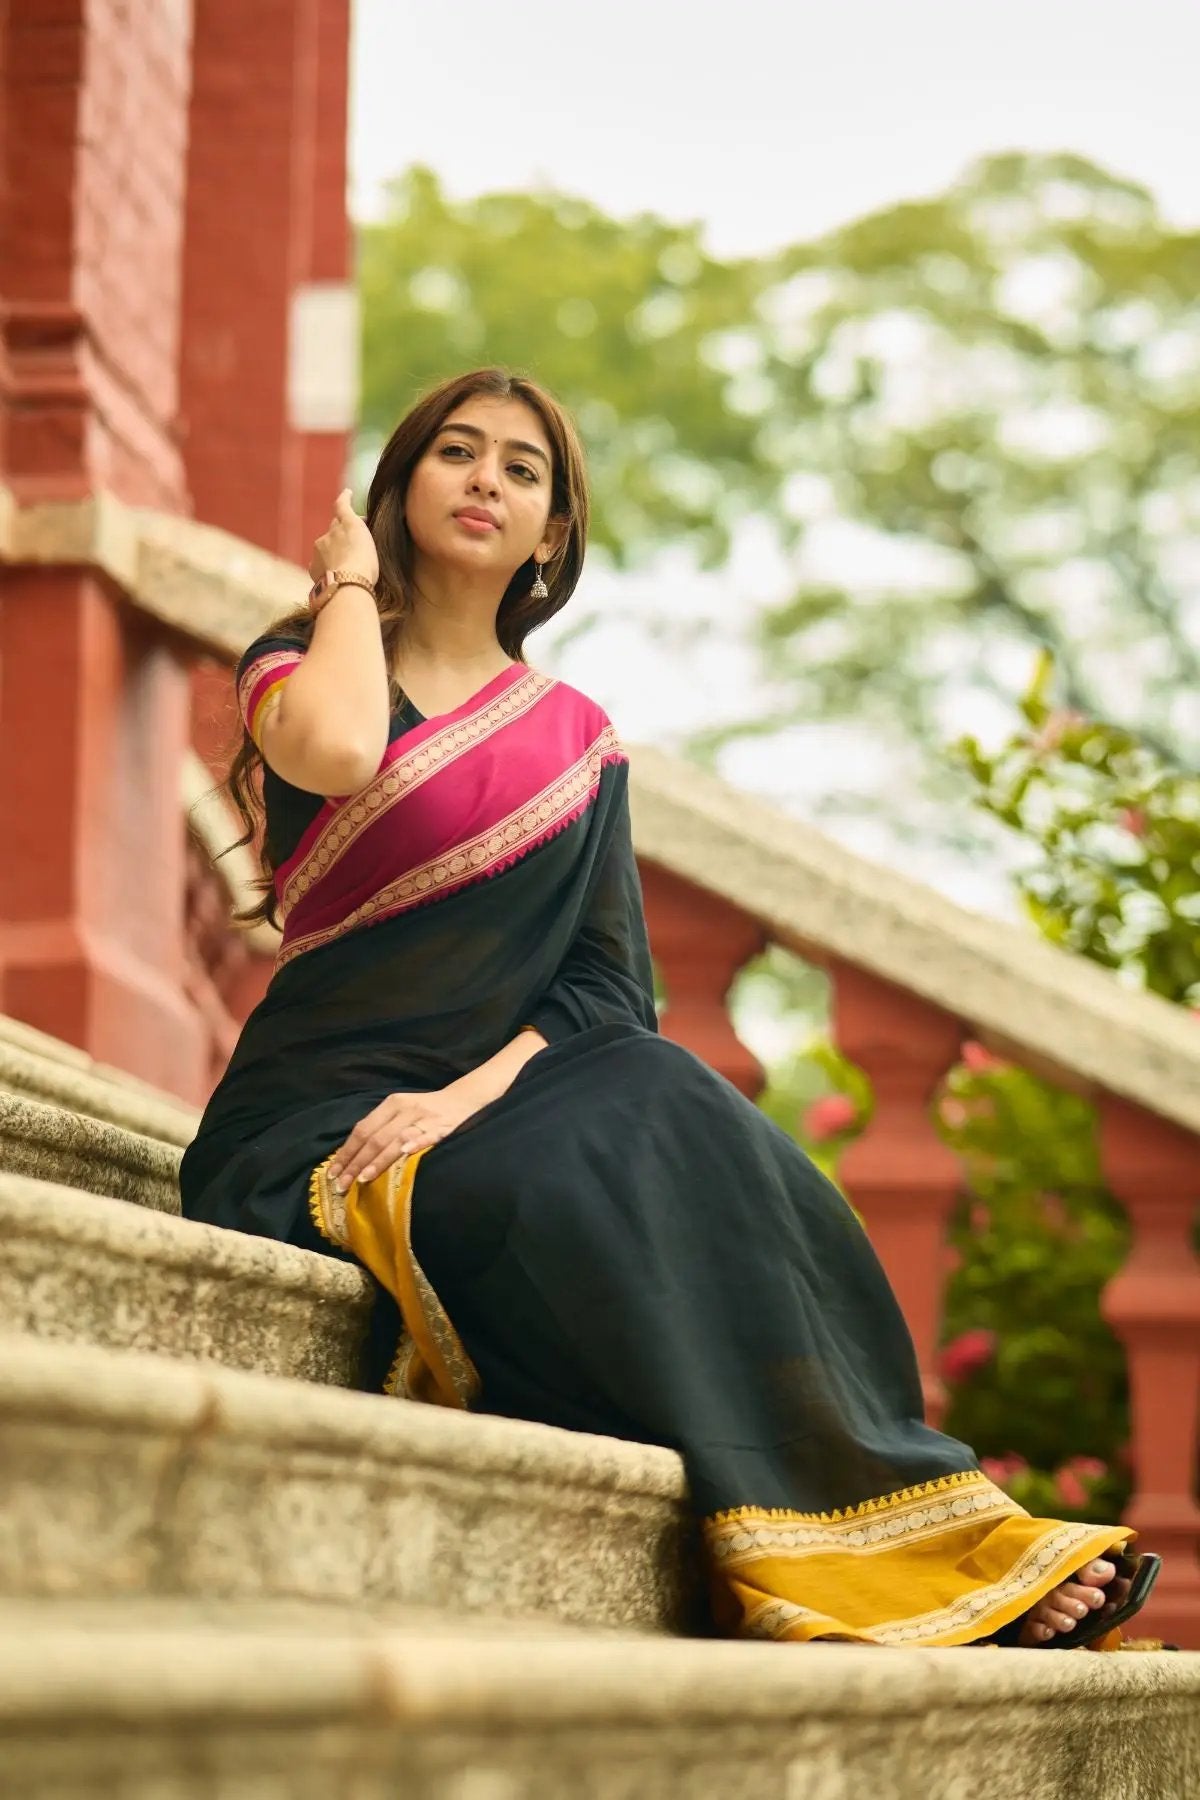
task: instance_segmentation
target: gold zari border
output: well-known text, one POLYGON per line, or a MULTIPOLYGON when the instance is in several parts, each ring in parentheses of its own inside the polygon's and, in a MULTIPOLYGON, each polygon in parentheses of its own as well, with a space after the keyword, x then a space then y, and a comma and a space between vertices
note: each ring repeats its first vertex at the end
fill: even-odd
POLYGON ((401 755, 366 786, 336 809, 301 865, 287 878, 279 905, 284 920, 299 900, 332 868, 370 826, 436 774, 473 749, 503 726, 524 715, 558 684, 551 678, 532 670, 494 700, 401 755))
POLYGON ((738 1635, 776 1640, 843 1639, 895 1646, 961 1645, 988 1636, 1021 1615, 1085 1563, 1133 1536, 1128 1528, 1035 1519, 979 1471, 968 1470, 829 1514, 805 1514, 744 1508, 711 1516, 703 1524, 718 1605, 739 1615, 738 1635))
POLYGON ((406 1398, 467 1410, 481 1391, 478 1373, 414 1254, 411 1241, 411 1204, 417 1169, 427 1150, 422 1149, 402 1158, 365 1185, 355 1181, 343 1195, 327 1177, 331 1156, 315 1167, 310 1179, 309 1204, 314 1225, 328 1241, 351 1251, 397 1301, 405 1329, 385 1390, 406 1398))
POLYGON ((280 948, 275 965, 277 969, 307 951, 328 943, 363 925, 377 922, 429 897, 488 875, 546 838, 592 792, 606 758, 623 752, 615 730, 608 725, 577 762, 543 790, 494 826, 383 886, 333 925, 298 938, 280 948))

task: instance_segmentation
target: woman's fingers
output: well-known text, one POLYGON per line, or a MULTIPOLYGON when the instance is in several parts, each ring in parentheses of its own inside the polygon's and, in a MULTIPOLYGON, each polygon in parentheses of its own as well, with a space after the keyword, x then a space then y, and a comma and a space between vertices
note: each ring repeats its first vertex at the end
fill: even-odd
POLYGON ((356 1179, 371 1179, 405 1151, 416 1126, 422 1096, 393 1095, 383 1101, 357 1124, 334 1155, 329 1166, 329 1176, 343 1188, 356 1179))

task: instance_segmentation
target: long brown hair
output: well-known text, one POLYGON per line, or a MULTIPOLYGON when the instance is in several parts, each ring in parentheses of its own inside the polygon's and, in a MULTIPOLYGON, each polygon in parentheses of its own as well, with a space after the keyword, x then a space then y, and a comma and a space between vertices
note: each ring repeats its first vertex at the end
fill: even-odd
MULTIPOLYGON (((565 518, 569 525, 563 546, 541 569, 549 595, 535 600, 529 592, 536 573, 532 557, 516 570, 498 608, 496 627, 499 644, 511 659, 524 662, 525 638, 564 607, 579 580, 586 546, 589 507, 584 454, 574 425, 559 403, 536 382, 494 366, 451 378, 419 398, 397 426, 382 453, 369 489, 365 518, 377 548, 380 572, 376 593, 385 658, 390 672, 406 622, 413 612, 415 550, 403 514, 411 474, 442 424, 461 403, 478 396, 524 402, 539 415, 552 449, 551 518, 565 518)), ((223 786, 246 828, 234 849, 257 839, 265 811, 262 793, 263 757, 245 729, 223 786)), ((264 842, 260 854, 267 873, 259 903, 234 915, 238 924, 278 923, 272 859, 264 842)), ((314 623, 306 609, 284 614, 268 630, 309 641, 314 623)), ((404 696, 394 676, 389 681, 393 709, 404 696)))

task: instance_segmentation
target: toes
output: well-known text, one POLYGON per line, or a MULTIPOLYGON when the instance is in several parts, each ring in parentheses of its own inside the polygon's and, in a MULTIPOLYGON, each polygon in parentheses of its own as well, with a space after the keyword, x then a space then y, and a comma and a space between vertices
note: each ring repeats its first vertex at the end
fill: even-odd
POLYGON ((1075 1577, 1076 1581, 1086 1586, 1101 1587, 1113 1579, 1116 1573, 1116 1565, 1104 1559, 1096 1559, 1079 1571, 1075 1577))
POLYGON ((1074 1612, 1079 1619, 1085 1617, 1089 1611, 1100 1608, 1104 1603, 1105 1597, 1103 1590, 1094 1587, 1084 1586, 1074 1582, 1063 1583, 1056 1592, 1067 1610, 1074 1612))
POLYGON ((1048 1612, 1047 1616, 1058 1632, 1065 1633, 1073 1631, 1078 1621, 1076 1615, 1061 1610, 1056 1606, 1048 1612))

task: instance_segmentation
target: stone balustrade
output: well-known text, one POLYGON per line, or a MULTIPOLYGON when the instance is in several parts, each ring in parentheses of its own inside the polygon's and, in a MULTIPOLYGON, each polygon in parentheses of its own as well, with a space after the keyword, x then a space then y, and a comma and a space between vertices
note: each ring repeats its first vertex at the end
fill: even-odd
MULTIPOLYGON (((1200 1511, 1196 1499, 1200 1374, 1200 1274, 1190 1238, 1200 1191, 1200 1028, 1183 1010, 1125 988, 1106 971, 1014 926, 973 914, 908 878, 858 857, 825 835, 652 748, 631 752, 634 828, 653 946, 668 994, 662 1029, 710 1061, 752 1097, 763 1073, 732 1027, 725 1000, 736 974, 764 944, 778 943, 829 974, 835 1042, 869 1076, 875 1094, 871 1121, 843 1158, 839 1175, 871 1234, 902 1302, 918 1348, 931 1418, 944 1402, 933 1367, 939 1330, 946 1219, 963 1174, 932 1126, 932 1097, 968 1039, 1095 1100, 1104 1179, 1126 1208, 1134 1234, 1130 1256, 1104 1296, 1104 1310, 1129 1359, 1136 1483, 1129 1519, 1168 1560, 1146 1627, 1183 1644, 1200 1645, 1200 1511)), ((302 571, 210 527, 123 506, 108 498, 18 510, 0 489, 0 556, 19 607, 52 604, 55 569, 88 570, 93 589, 77 637, 116 619, 128 643, 188 674, 206 656, 228 664, 263 626, 303 597, 302 571)), ((226 857, 210 878, 202 864, 237 833, 217 801, 196 812, 207 774, 178 729, 178 692, 172 697, 176 791, 190 809, 193 848, 172 865, 181 954, 158 974, 201 1019, 199 1067, 207 1078, 270 969, 268 933, 231 950, 213 920, 219 889, 244 897, 253 868, 226 857)), ((84 1008, 68 1030, 47 1009, 53 983, 5 980, 6 1008, 140 1074, 152 1074, 132 1051, 123 1059, 111 1015, 95 1032, 84 1008)), ((39 951, 33 890, 0 888, 0 968, 39 951)), ((11 694, 35 663, 36 634, 17 625, 0 632, 0 684, 11 694)), ((77 782, 67 793, 63 835, 86 838, 86 786, 77 782)), ((111 652, 106 665, 113 716, 132 703, 120 691, 121 656, 111 652)), ((123 840, 151 853, 158 817, 123 840)), ((82 679, 68 669, 62 707, 78 702, 82 679)), ((157 1078, 194 1100, 194 1088, 159 1069, 157 1078)), ((192 715, 190 743, 204 751, 204 724, 192 715)), ((127 975, 134 945, 108 961, 127 975)), ((109 940, 120 930, 111 912, 104 921, 109 940)))

